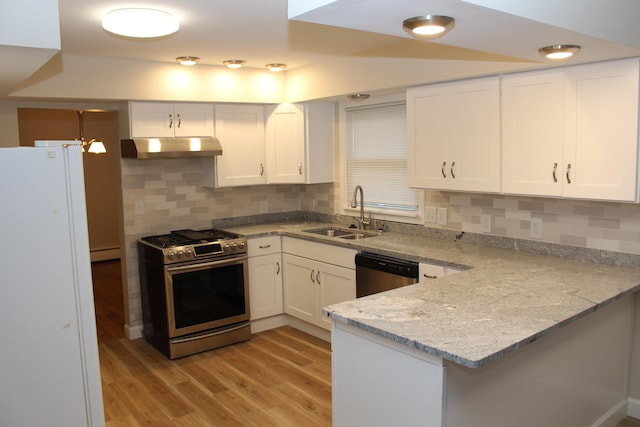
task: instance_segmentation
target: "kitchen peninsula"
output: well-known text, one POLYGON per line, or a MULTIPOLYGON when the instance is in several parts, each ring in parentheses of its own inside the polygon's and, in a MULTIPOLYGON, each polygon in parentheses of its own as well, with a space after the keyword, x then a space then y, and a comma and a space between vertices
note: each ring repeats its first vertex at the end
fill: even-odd
POLYGON ((334 425, 391 425, 402 420, 402 425, 441 426, 571 426, 606 425, 611 420, 620 420, 626 413, 627 386, 635 292, 640 288, 640 272, 631 262, 608 259, 609 265, 467 243, 399 233, 390 233, 352 243, 333 238, 310 235, 302 231, 319 225, 310 223, 283 223, 234 228, 246 235, 278 234, 328 243, 466 269, 460 273, 423 283, 326 307, 325 312, 332 320, 334 425))

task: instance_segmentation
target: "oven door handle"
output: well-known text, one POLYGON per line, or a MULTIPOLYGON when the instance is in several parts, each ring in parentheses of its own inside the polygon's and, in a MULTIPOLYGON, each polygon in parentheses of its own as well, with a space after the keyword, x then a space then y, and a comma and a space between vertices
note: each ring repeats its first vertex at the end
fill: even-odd
POLYGON ((237 264, 243 262, 248 259, 248 255, 243 256, 235 257, 231 259, 220 260, 196 264, 191 264, 183 266, 168 267, 166 272, 179 272, 200 270, 204 268, 215 267, 237 264))

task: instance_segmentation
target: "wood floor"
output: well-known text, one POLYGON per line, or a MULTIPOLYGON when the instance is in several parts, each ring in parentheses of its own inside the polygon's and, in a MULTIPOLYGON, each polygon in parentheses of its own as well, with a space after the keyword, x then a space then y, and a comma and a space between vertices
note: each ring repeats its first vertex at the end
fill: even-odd
MULTIPOLYGON (((280 328, 254 335, 250 341, 171 361, 141 339, 132 341, 124 337, 124 322, 119 260, 92 264, 106 427, 177 426, 331 426, 331 383, 330 344, 289 327, 280 328)), ((615 427, 640 427, 640 421, 628 417, 615 427)))

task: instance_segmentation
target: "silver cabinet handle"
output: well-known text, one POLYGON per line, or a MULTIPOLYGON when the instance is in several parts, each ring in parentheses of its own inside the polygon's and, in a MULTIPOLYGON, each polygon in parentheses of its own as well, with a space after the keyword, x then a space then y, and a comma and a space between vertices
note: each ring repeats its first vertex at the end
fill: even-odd
POLYGON ((173 115, 171 114, 169 114, 169 128, 171 129, 173 126, 173 115))
POLYGON ((267 249, 271 247, 271 245, 269 244, 265 245, 260 245, 259 248, 262 249, 267 249))
POLYGON ((178 122, 177 127, 180 128, 181 126, 181 115, 179 114, 177 115, 178 119, 178 122))
POLYGON ((311 270, 310 277, 312 282, 315 283, 314 276, 314 274, 315 270, 311 270))
POLYGON ((455 165, 455 161, 453 161, 451 165, 450 172, 453 179, 455 179, 456 178, 455 173, 455 169, 454 171, 455 165))
POLYGON ((302 175, 302 162, 300 162, 299 165, 299 175, 302 175))
POLYGON ((441 169, 441 171, 443 178, 447 178, 447 176, 445 170, 446 166, 446 162, 447 161, 443 162, 441 169))
POLYGON ((321 285, 319 284, 321 284, 320 279, 320 271, 317 271, 316 276, 316 280, 317 284, 321 285))
POLYGON ((571 164, 568 164, 567 167, 566 171, 566 175, 567 183, 570 184, 572 183, 570 176, 571 164))
POLYGON ((263 176, 264 174, 264 166, 261 162, 260 164, 260 176, 263 176))
POLYGON ((276 263, 277 268, 276 275, 279 275, 280 271, 280 264, 281 263, 277 262, 276 263))
POLYGON ((558 164, 556 163, 554 163, 552 172, 553 182, 558 182, 556 174, 558 164))

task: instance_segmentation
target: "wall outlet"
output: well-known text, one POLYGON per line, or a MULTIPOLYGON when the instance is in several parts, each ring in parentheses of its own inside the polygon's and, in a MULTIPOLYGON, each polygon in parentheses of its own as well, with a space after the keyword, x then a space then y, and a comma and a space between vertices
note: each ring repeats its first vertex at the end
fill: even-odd
POLYGON ((480 220, 481 230, 484 233, 491 233, 492 221, 491 215, 485 214, 480 216, 480 220))
POLYGON ((435 207, 426 207, 425 210, 425 222, 435 224, 437 221, 437 211, 435 207))
POLYGON ((267 213, 268 211, 268 201, 261 201, 260 204, 260 213, 267 213))
POLYGON ((530 237, 534 238, 541 239, 543 234, 543 223, 542 219, 538 218, 532 218, 530 224, 530 237))
POLYGON ((437 224, 442 225, 447 225, 448 221, 447 213, 447 209, 445 208, 437 208, 437 224))
POLYGON ((144 200, 140 199, 134 201, 134 214, 137 215, 144 215, 144 208, 145 210, 144 204, 144 200))

